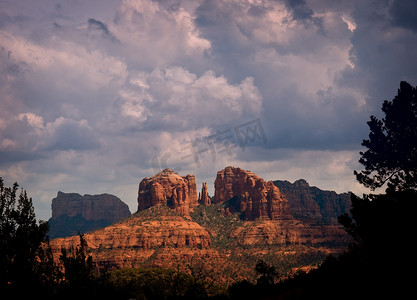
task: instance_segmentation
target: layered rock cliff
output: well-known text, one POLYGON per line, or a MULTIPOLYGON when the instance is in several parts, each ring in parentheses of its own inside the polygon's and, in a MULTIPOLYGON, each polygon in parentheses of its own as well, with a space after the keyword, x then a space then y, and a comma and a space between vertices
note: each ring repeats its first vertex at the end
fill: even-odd
MULTIPOLYGON (((204 250, 210 247, 211 241, 209 232, 196 223, 169 212, 170 209, 165 205, 160 205, 145 211, 134 214, 130 217, 120 222, 84 235, 94 259, 98 264, 109 264, 110 267, 129 267, 142 265, 148 261, 153 264, 158 261, 163 249, 167 250, 163 253, 173 252, 180 256, 204 250)), ((79 240, 78 236, 71 236, 73 237, 55 239, 51 241, 51 246, 55 257, 59 257, 61 247, 68 248, 77 244, 79 240)))
POLYGON ((64 193, 59 191, 56 198, 52 199, 52 217, 49 221, 50 229, 49 234, 51 238, 72 235, 78 232, 82 233, 104 227, 119 221, 131 215, 129 208, 124 202, 117 197, 109 194, 91 195, 87 194, 83 196, 77 193, 64 193))
POLYGON ((254 246, 255 245, 313 245, 317 247, 319 245, 325 245, 327 246, 325 251, 333 251, 333 248, 341 247, 339 245, 347 245, 349 238, 344 230, 339 226, 332 225, 312 226, 295 219, 291 220, 281 220, 256 222, 247 222, 231 232, 231 236, 235 237, 238 245, 254 246))
POLYGON ((151 177, 142 179, 139 185, 138 198, 138 211, 140 211, 156 205, 166 204, 177 212, 180 216, 189 216, 190 210, 198 204, 196 182, 194 175, 179 176, 178 174, 169 169, 166 169, 151 177))
POLYGON ((222 203, 228 201, 232 207, 243 213, 245 219, 250 220, 258 219, 263 220, 267 219, 271 220, 292 219, 287 199, 271 181, 267 182, 252 172, 229 166, 218 172, 214 185, 215 185, 214 203, 222 203))
POLYGON ((338 194, 333 191, 325 191, 315 187, 311 187, 305 180, 301 179, 293 183, 278 180, 273 182, 288 199, 292 215, 296 218, 301 220, 327 224, 338 224, 337 217, 345 213, 349 213, 351 206, 350 196, 349 193, 344 193, 338 194))

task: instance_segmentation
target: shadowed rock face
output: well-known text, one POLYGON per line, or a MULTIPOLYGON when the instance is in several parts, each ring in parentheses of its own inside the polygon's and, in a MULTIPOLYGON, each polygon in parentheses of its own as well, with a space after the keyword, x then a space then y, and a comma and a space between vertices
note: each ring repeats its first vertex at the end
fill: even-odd
POLYGON ((85 194, 87 195, 82 196, 76 193, 68 193, 58 192, 57 197, 52 200, 52 219, 56 219, 64 215, 72 217, 79 215, 87 220, 106 220, 112 223, 119 221, 127 217, 131 214, 127 205, 117 197, 109 194, 91 195, 85 194))
POLYGON ((51 238, 72 235, 78 232, 82 233, 110 225, 123 219, 131 215, 129 208, 124 202, 117 197, 109 194, 91 195, 87 194, 83 196, 77 193, 68 193, 58 192, 57 197, 52 200, 52 218, 48 221, 50 225, 50 230, 49 234, 51 238))
POLYGON ((146 209, 150 207, 166 203, 171 208, 175 210, 180 216, 189 216, 191 207, 198 205, 197 196, 196 181, 194 175, 187 175, 182 177, 168 168, 149 178, 145 178, 139 183, 138 200, 138 211, 146 209))
POLYGON ((215 190, 214 203, 222 203, 228 201, 233 202, 233 207, 244 214, 245 219, 250 220, 260 219, 263 220, 269 220, 292 219, 289 208, 288 201, 276 186, 270 181, 267 182, 252 172, 243 170, 239 168, 227 167, 218 172, 215 182, 215 190))
POLYGON ((303 178, 292 183, 285 181, 278 180, 273 182, 285 195, 288 200, 290 206, 291 212, 295 218, 307 221, 317 222, 327 224, 338 224, 337 217, 345 213, 348 213, 351 207, 350 197, 349 193, 338 194, 333 191, 328 191, 322 190, 316 187, 311 187, 303 178))

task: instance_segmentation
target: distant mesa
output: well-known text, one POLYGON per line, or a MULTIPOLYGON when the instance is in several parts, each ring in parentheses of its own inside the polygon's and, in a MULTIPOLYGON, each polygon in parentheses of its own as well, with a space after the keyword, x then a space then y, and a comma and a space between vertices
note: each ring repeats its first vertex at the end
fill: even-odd
POLYGON ((228 201, 233 209, 241 212, 246 220, 253 220, 257 219, 264 220, 274 220, 291 219, 293 218, 290 211, 290 207, 287 199, 271 181, 266 182, 256 174, 252 172, 230 166, 218 172, 214 185, 215 187, 214 203, 222 203, 228 201))
POLYGON ((52 199, 52 217, 48 222, 50 226, 49 236, 52 238, 70 236, 75 235, 79 232, 83 233, 110 225, 130 216, 131 214, 128 206, 116 196, 110 194, 90 195, 87 194, 83 196, 77 193, 64 193, 59 191, 56 198, 52 199))
POLYGON ((196 182, 194 175, 179 176, 179 175, 170 169, 166 169, 151 177, 142 179, 139 185, 138 198, 138 211, 141 211, 153 206, 165 204, 176 212, 179 216, 189 216, 192 208, 198 205, 196 182))

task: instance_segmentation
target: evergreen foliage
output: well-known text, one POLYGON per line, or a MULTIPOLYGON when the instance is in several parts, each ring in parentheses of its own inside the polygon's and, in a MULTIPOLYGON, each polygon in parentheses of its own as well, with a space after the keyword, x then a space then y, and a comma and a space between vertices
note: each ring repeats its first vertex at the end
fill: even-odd
POLYGON ((360 152, 361 156, 359 162, 365 166, 365 170, 355 172, 358 181, 373 190, 387 184, 387 191, 394 191, 412 189, 417 189, 417 87, 413 87, 408 83, 402 80, 397 96, 391 101, 385 100, 382 107, 385 117, 380 120, 373 115, 368 123, 370 131, 369 139, 363 141, 362 145, 368 149, 364 152, 360 152))
POLYGON ((22 190, 18 193, 18 184, 14 183, 12 187, 5 187, 2 177, 0 179, 0 288, 3 295, 15 294, 23 297, 30 289, 32 296, 42 290, 42 282, 45 281, 44 271, 51 262, 41 246, 45 239, 45 235, 48 229, 48 224, 45 222, 37 222, 35 216, 32 199, 28 197, 26 191, 22 190), (38 260, 41 255, 46 261, 38 260))

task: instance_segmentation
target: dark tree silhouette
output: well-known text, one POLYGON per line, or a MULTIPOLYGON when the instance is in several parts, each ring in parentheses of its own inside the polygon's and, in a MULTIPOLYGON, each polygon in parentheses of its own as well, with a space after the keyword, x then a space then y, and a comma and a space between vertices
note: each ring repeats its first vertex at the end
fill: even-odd
POLYGON ((67 249, 62 247, 61 252, 60 260, 64 268, 64 278, 66 286, 68 293, 78 296, 83 295, 83 291, 91 290, 95 280, 95 273, 94 275, 95 267, 91 255, 89 255, 88 245, 83 235, 79 233, 80 245, 74 248, 67 249))
POLYGON ((22 296, 29 293, 33 296, 39 291, 40 285, 39 270, 41 270, 43 262, 40 258, 40 253, 48 228, 48 223, 40 221, 38 224, 35 215, 32 200, 22 188, 18 197, 18 184, 16 183, 11 187, 5 187, 2 178, 0 178, 0 289, 4 292, 1 294, 12 294, 15 296, 22 296))
POLYGON ((369 149, 364 152, 360 152, 361 157, 359 162, 365 166, 365 170, 354 172, 359 182, 373 190, 387 184, 387 191, 394 191, 412 189, 417 189, 417 87, 413 87, 408 83, 402 80, 397 96, 391 101, 385 100, 382 107, 385 117, 380 120, 373 115, 368 123, 370 130, 369 139, 363 141, 362 145, 369 149))
POLYGON ((263 260, 259 260, 255 266, 255 270, 260 276, 257 281, 258 285, 263 287, 267 286, 271 286, 273 285, 275 280, 278 276, 279 275, 274 266, 272 266, 268 264, 263 260))

